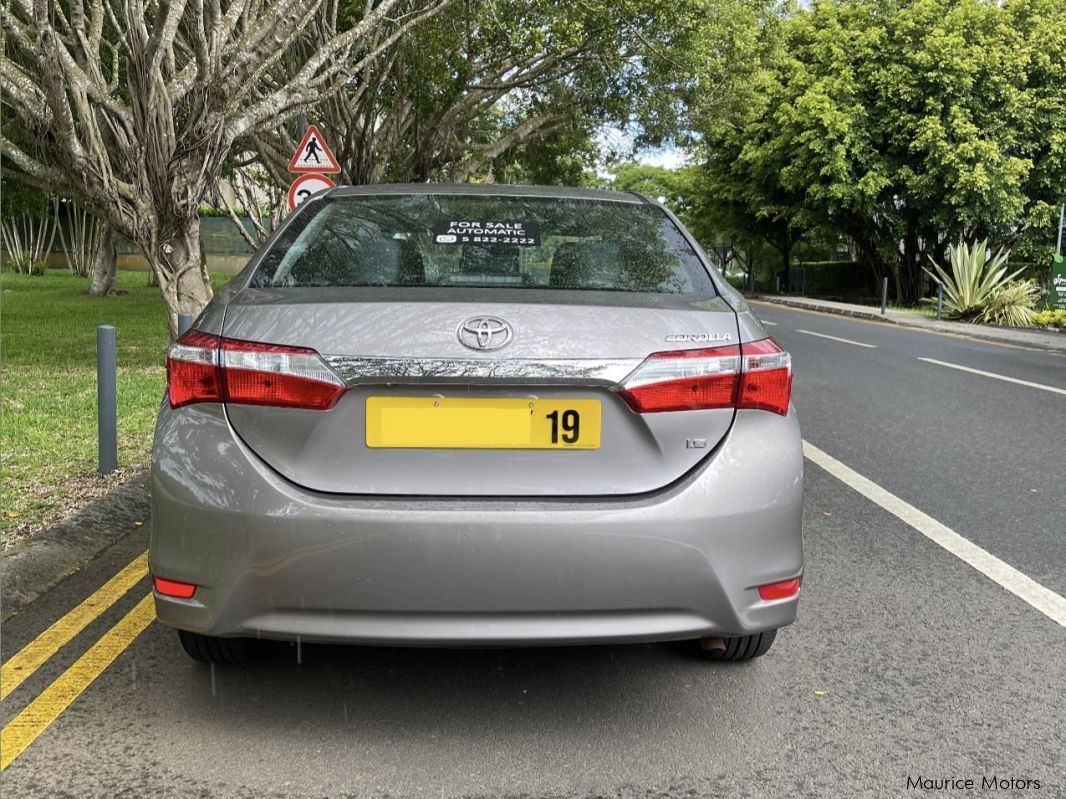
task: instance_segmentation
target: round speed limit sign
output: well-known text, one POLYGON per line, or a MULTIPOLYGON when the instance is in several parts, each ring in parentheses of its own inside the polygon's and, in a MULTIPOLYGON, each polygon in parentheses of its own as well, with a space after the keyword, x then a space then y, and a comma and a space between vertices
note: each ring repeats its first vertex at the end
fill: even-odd
POLYGON ((309 173, 297 177, 290 186, 288 192, 288 203, 290 210, 295 210, 300 204, 313 195, 336 185, 328 176, 315 173, 309 173))

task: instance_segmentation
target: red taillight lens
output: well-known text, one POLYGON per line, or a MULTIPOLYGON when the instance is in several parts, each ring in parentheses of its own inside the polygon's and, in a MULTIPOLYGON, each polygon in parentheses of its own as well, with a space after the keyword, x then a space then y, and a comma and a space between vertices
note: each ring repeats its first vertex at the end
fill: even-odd
POLYGON ((218 366, 219 337, 195 330, 189 330, 170 347, 167 359, 167 372, 169 403, 174 408, 197 402, 221 402, 221 388, 218 366))
POLYGON ((324 410, 332 408, 345 389, 344 384, 313 349, 223 339, 221 356, 223 393, 226 402, 231 403, 324 410))
POLYGON ((220 402, 322 410, 331 409, 346 388, 343 383, 313 349, 226 339, 193 330, 185 334, 171 347, 167 361, 169 399, 172 407, 198 402, 220 402))
POLYGON ((740 369, 740 350, 736 345, 718 348, 698 349, 653 354, 625 380, 619 394, 635 412, 642 413, 717 408, 729 408, 735 405, 740 369))
POLYGON ((769 411, 782 415, 787 415, 790 401, 792 376, 790 355, 782 350, 771 337, 762 340, 742 345, 743 360, 741 384, 737 407, 769 411))
POLYGON ((798 577, 787 580, 759 586, 758 591, 761 599, 766 600, 773 600, 789 598, 798 594, 801 582, 801 578, 798 577))
POLYGON ((192 598, 195 593, 197 585, 178 581, 170 580, 156 576, 153 579, 155 590, 161 595, 175 598, 186 599, 192 598))
POLYGON ((791 364, 789 355, 770 338, 751 343, 735 346, 653 353, 622 384, 619 393, 633 411, 640 413, 737 407, 765 410, 787 415, 791 388, 791 364))

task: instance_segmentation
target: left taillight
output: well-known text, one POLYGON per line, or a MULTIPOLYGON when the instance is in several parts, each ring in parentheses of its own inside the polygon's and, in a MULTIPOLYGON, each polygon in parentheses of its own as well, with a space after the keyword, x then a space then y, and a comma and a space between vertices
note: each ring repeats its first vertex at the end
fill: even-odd
POLYGON ((188 330, 169 349, 166 363, 169 401, 172 408, 198 402, 220 402, 222 398, 220 376, 218 366, 219 337, 196 330, 188 330))
POLYGON ((172 407, 198 402, 215 402, 322 410, 332 408, 346 389, 343 383, 314 349, 230 339, 190 330, 172 346, 167 361, 169 399, 172 407))

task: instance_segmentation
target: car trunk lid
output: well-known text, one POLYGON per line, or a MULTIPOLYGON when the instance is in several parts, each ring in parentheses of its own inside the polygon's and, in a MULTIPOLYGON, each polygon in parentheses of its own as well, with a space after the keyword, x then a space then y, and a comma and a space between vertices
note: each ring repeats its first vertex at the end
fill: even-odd
POLYGON ((310 490, 344 494, 472 496, 576 496, 633 494, 656 490, 678 479, 702 460, 727 433, 734 416, 733 406, 666 413, 635 413, 618 389, 651 353, 737 344, 737 315, 721 298, 709 296, 539 290, 440 288, 271 288, 243 290, 226 308, 224 339, 299 347, 318 352, 347 389, 328 411, 227 402, 227 413, 234 430, 258 456, 284 477, 310 490), (562 416, 571 407, 584 409, 584 441, 559 441, 559 448, 521 447, 484 437, 477 426, 493 427, 493 414, 513 415, 523 407, 546 436, 571 437, 562 416), (428 418, 423 447, 415 433, 376 440, 374 426, 382 420, 380 405, 404 428, 428 418), (591 410, 599 409, 598 441, 591 445, 596 420, 591 410), (425 417, 426 408, 442 409, 439 417, 425 417), (467 433, 450 429, 465 424, 467 433))

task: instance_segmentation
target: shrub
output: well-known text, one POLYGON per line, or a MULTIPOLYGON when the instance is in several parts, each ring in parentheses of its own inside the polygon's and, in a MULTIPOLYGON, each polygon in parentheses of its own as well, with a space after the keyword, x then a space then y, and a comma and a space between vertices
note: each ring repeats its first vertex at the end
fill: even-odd
POLYGON ((747 280, 744 275, 725 275, 727 281, 732 287, 738 291, 743 292, 748 290, 747 280))
POLYGON ((979 241, 971 247, 964 242, 950 247, 951 275, 929 258, 936 273, 925 270, 934 281, 944 286, 944 308, 948 317, 966 320, 973 320, 980 316, 998 289, 1017 277, 1022 270, 1007 275, 1007 260, 1010 253, 1000 250, 995 256, 989 257, 986 241, 979 241))
POLYGON ((980 315, 980 320, 987 324, 1017 327, 1035 327, 1037 314, 1035 308, 1040 296, 1040 289, 1031 281, 1018 281, 1000 285, 993 290, 980 315))
POLYGON ((1034 319, 1034 325, 1040 327, 1057 327, 1059 328, 1066 327, 1066 310, 1062 309, 1053 310, 1049 309, 1036 313, 1034 319))
POLYGON ((21 257, 10 257, 5 260, 3 265, 4 269, 18 273, 33 276, 39 276, 44 274, 47 265, 46 261, 34 259, 27 254, 23 254, 21 257))

